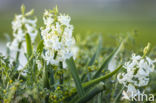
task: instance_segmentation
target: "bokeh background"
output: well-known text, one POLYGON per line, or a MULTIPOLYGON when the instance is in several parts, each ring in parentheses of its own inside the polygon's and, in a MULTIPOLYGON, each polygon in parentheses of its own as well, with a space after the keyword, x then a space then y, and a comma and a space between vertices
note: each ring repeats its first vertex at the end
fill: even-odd
POLYGON ((12 35, 11 21, 13 20, 15 14, 19 14, 20 12, 20 8, 21 4, 25 4, 25 5, 28 11, 29 10, 33 8, 35 9, 35 14, 38 18, 38 27, 40 27, 43 23, 42 19, 42 15, 45 9, 53 8, 57 5, 60 11, 64 13, 66 13, 70 15, 72 19, 72 23, 74 26, 74 35, 87 36, 88 36, 93 33, 102 34, 103 36, 103 41, 105 45, 114 43, 114 39, 111 37, 116 34, 124 34, 136 32, 137 34, 136 38, 137 44, 138 46, 146 45, 147 41, 152 43, 152 45, 156 45, 156 0, 0 0, 0 47, 5 44, 6 39, 5 38, 7 32, 10 35, 12 35))

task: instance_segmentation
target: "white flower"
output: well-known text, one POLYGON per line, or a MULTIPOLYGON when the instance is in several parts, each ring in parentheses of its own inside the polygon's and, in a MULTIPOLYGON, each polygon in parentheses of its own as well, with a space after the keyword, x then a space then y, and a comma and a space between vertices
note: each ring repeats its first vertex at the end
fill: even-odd
POLYGON ((128 92, 129 96, 132 96, 132 93, 135 94, 137 93, 137 89, 131 84, 128 84, 127 89, 127 94, 128 92))
MULTIPOLYGON (((12 25, 14 40, 12 42, 7 44, 7 45, 9 49, 17 52, 19 49, 19 45, 21 42, 21 45, 24 46, 26 45, 22 45, 25 41, 25 35, 28 34, 30 35, 32 42, 33 43, 35 39, 35 36, 36 38, 38 32, 36 28, 36 24, 37 20, 36 18, 34 19, 28 19, 27 16, 23 15, 16 15, 14 21, 13 20, 12 25)), ((21 48, 25 48, 26 47, 21 47, 21 48)))
POLYGON ((136 91, 137 93, 140 92, 139 89, 134 88, 137 87, 142 87, 148 85, 149 81, 149 74, 154 71, 155 65, 154 67, 155 60, 152 60, 148 57, 143 58, 140 56, 139 55, 137 56, 134 54, 132 54, 132 57, 130 61, 125 63, 124 67, 126 71, 126 72, 123 73, 119 73, 117 77, 118 81, 126 87, 127 87, 127 93, 130 93, 132 90, 135 95, 136 91))
POLYGON ((43 18, 44 22, 45 25, 49 25, 53 23, 54 19, 50 17, 47 17, 47 19, 45 18, 43 18))
POLYGON ((71 50, 73 54, 74 59, 76 59, 77 55, 78 57, 79 48, 77 46, 73 46, 71 50))
POLYGON ((36 29, 33 29, 37 27, 33 26, 35 27, 32 27, 32 24, 25 24, 26 30, 27 28, 27 32, 30 36, 33 43, 34 42, 38 32, 36 29))
POLYGON ((14 51, 18 51, 19 50, 18 47, 19 43, 18 40, 14 39, 11 44, 10 41, 8 44, 7 42, 7 47, 11 48, 10 49, 14 51))
POLYGON ((70 22, 71 19, 70 16, 63 14, 65 15, 62 15, 58 16, 58 21, 62 24, 68 26, 70 22))
POLYGON ((54 65, 59 65, 61 61, 63 65, 63 68, 66 68, 66 59, 68 59, 74 55, 72 51, 73 46, 74 48, 75 43, 75 39, 72 37, 73 27, 70 23, 70 17, 66 15, 61 15, 59 16, 58 17, 56 13, 51 13, 53 12, 49 11, 46 10, 43 16, 43 20, 44 20, 45 27, 41 27, 41 34, 43 38, 44 42, 44 46, 46 51, 45 55, 43 56, 46 61, 47 59, 47 62, 54 65))
POLYGON ((110 63, 108 65, 108 70, 111 72, 115 70, 117 66, 117 61, 115 57, 110 61, 110 63))

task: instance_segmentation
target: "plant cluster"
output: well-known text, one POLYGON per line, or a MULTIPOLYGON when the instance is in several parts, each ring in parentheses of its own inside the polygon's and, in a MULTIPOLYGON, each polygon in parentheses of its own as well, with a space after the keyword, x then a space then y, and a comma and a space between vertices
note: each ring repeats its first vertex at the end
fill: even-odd
MULTIPOLYGON (((5 103, 88 103, 111 103, 109 102, 118 103, 122 103, 129 102, 132 97, 132 92, 136 94, 135 97, 137 97, 142 92, 146 93, 150 93, 150 90, 152 90, 154 83, 150 83, 150 74, 156 70, 154 64, 156 61, 151 59, 147 56, 150 50, 150 44, 147 45, 143 51, 142 56, 133 54, 129 60, 129 52, 126 55, 124 47, 128 40, 129 36, 122 39, 121 43, 115 49, 110 47, 106 48, 103 47, 102 42, 101 35, 98 40, 95 40, 95 35, 91 36, 87 38, 83 41, 78 38, 74 38, 73 33, 73 26, 70 22, 71 20, 70 16, 64 14, 60 14, 57 7, 52 10, 45 10, 43 15, 43 19, 44 25, 40 29, 40 33, 37 29, 37 18, 32 19, 31 20, 29 16, 33 15, 33 10, 26 13, 24 4, 23 6, 22 4, 21 9, 22 14, 16 15, 14 20, 12 23, 13 34, 13 38, 12 42, 7 43, 7 45, 10 55, 4 56, 0 55, 0 102, 5 103), (24 54, 27 60, 25 65, 22 65, 20 59, 20 54, 24 54), (36 38, 39 34, 40 39, 36 38), (15 55, 11 55, 14 51, 15 55), (98 41, 98 44, 95 42, 98 41)), ((151 80, 156 77, 152 76, 151 80)))

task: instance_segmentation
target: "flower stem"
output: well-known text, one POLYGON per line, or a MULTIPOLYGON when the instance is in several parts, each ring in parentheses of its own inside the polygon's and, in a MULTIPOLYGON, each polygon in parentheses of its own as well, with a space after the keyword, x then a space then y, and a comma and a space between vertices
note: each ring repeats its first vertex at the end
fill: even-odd
POLYGON ((63 66, 62 62, 59 63, 61 71, 61 72, 59 76, 60 76, 60 81, 61 89, 63 89, 63 85, 62 87, 63 81, 63 66))

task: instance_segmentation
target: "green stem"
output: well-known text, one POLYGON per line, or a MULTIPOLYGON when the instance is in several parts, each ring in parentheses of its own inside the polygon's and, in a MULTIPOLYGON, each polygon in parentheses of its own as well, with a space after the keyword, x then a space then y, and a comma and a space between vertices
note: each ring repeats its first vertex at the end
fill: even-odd
POLYGON ((102 76, 96 79, 90 81, 83 84, 81 85, 85 88, 89 88, 88 87, 93 85, 99 83, 99 82, 104 80, 107 79, 112 76, 116 73, 121 69, 122 65, 119 66, 119 67, 112 72, 107 74, 104 76, 102 76))
POLYGON ((63 81, 63 66, 62 62, 60 62, 60 66, 61 72, 59 76, 60 76, 60 81, 61 89, 63 89, 63 85, 62 87, 63 81))
MULTIPOLYGON (((20 51, 17 51, 16 55, 16 59, 15 62, 16 60, 16 64, 15 68, 17 68, 19 65, 19 59, 20 51)), ((22 42, 20 42, 18 46, 18 50, 22 49, 21 48, 22 42)))
POLYGON ((54 55, 54 59, 56 59, 58 51, 55 51, 54 55))

